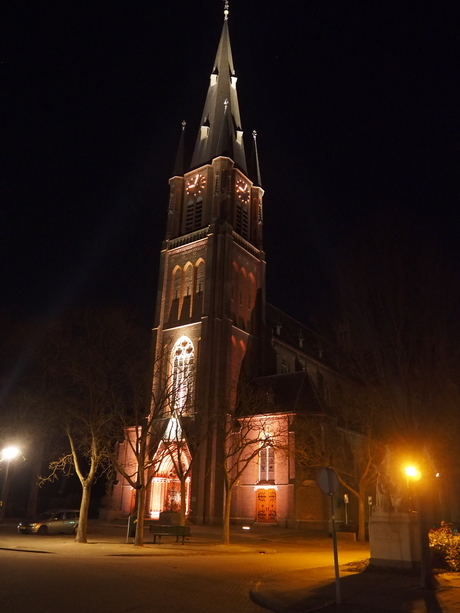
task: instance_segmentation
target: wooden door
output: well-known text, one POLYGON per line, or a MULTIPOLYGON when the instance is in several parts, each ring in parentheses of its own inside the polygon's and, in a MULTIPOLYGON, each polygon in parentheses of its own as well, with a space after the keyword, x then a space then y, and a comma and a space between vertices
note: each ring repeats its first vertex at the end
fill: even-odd
POLYGON ((270 523, 276 523, 277 519, 276 512, 276 490, 272 488, 270 489, 259 489, 256 493, 257 498, 256 515, 257 522, 270 523))

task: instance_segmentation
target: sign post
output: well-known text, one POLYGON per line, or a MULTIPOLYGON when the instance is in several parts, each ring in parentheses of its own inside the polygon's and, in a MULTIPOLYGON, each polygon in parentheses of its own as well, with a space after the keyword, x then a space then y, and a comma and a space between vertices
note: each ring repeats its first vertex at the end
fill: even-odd
POLYGON ((318 485, 324 494, 330 496, 331 504, 332 537, 333 541, 334 564, 335 572, 336 596, 336 603, 341 604, 340 583, 337 544, 337 538, 335 522, 335 514, 333 494, 339 489, 339 480, 335 471, 330 467, 326 467, 320 470, 318 478, 318 485))

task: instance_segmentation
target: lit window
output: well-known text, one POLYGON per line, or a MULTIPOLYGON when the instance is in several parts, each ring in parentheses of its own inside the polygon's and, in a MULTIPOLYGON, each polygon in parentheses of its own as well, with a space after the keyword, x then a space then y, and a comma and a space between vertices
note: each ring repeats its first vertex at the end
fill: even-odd
POLYGON ((259 481, 274 481, 275 475, 274 449, 272 444, 268 444, 260 449, 259 454, 259 481))
POLYGON ((192 406, 194 374, 194 348, 190 339, 184 336, 179 339, 175 345, 172 352, 172 379, 171 410, 173 414, 180 415, 190 411, 192 406))

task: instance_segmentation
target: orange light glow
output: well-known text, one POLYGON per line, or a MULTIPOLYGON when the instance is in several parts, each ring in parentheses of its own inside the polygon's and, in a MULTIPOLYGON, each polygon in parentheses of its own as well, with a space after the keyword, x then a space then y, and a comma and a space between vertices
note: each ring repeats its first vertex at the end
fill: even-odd
POLYGON ((1 459, 4 460, 8 460, 8 461, 16 458, 21 453, 19 449, 17 447, 11 446, 2 450, 1 455, 1 459))
POLYGON ((421 474, 418 470, 418 469, 413 466, 410 466, 405 468, 405 472, 407 476, 416 481, 420 480, 421 476, 421 474))

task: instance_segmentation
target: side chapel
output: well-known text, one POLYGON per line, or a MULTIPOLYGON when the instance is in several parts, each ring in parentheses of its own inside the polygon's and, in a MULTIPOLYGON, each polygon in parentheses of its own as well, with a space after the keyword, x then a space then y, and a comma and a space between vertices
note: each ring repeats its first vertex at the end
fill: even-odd
MULTIPOLYGON (((241 377, 264 390, 265 406, 259 410, 274 424, 274 433, 282 425, 288 439, 285 448, 293 450, 295 444, 292 423, 297 413, 304 413, 320 420, 325 419, 331 391, 337 384, 337 375, 328 359, 328 346, 318 335, 265 301, 265 254, 263 246, 263 191, 258 158, 256 132, 252 133, 250 156, 246 156, 237 92, 237 81, 230 43, 226 1, 223 25, 190 168, 183 172, 184 125, 173 177, 169 180, 170 189, 165 240, 162 245, 153 339, 155 354, 164 356, 161 371, 153 374, 153 387, 164 385, 164 380, 173 381, 173 396, 165 422, 179 414, 184 417, 181 433, 187 443, 188 422, 209 423, 216 412, 225 411, 226 402, 234 405, 241 377)), ((232 501, 232 520, 236 522, 261 522, 293 527, 325 528, 330 509, 313 476, 297 468, 293 455, 269 445, 262 447, 236 485, 232 501)), ((186 499, 183 503, 178 496, 181 487, 167 456, 154 473, 147 492, 145 517, 158 518, 161 512, 185 503, 188 518, 198 524, 222 524, 224 500, 224 479, 219 467, 222 457, 218 427, 206 431, 206 439, 196 451, 190 447, 184 456, 189 460, 196 453, 186 485, 186 499)), ((119 473, 113 494, 114 508, 124 516, 134 511, 134 491, 119 473)), ((120 448, 120 456, 129 462, 129 445, 125 442, 120 448)), ((166 433, 162 441, 151 453, 169 441, 166 433)))

